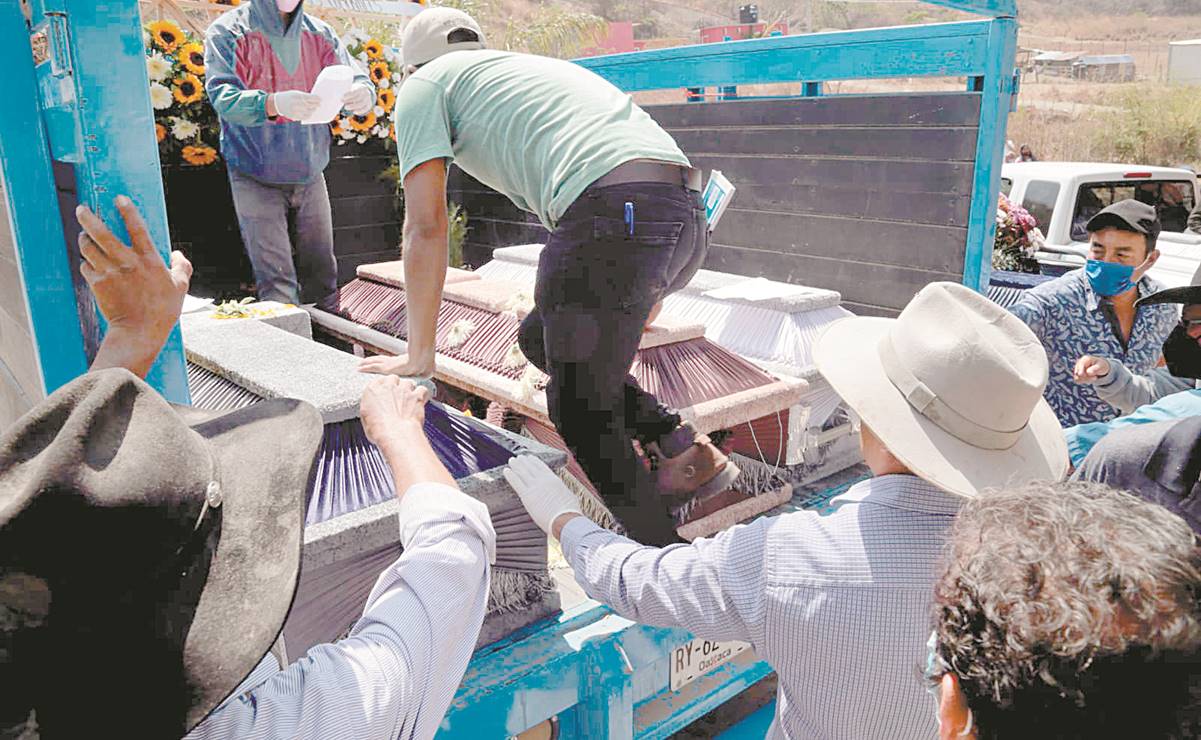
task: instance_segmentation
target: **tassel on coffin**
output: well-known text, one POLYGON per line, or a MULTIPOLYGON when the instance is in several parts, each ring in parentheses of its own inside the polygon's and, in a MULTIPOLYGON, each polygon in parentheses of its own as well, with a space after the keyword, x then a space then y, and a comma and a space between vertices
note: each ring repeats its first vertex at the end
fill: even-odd
MULTIPOLYGON (((201 408, 228 409, 248 405, 264 397, 298 397, 315 404, 327 419, 314 482, 307 501, 305 554, 297 597, 285 631, 290 652, 298 654, 315 644, 338 638, 355 622, 377 577, 400 553, 395 514, 395 488, 383 456, 367 439, 357 415, 357 401, 370 378, 356 372, 358 360, 352 356, 250 320, 218 326, 184 326, 194 404, 201 408)), ((425 432, 435 452, 465 491, 487 503, 497 537, 497 558, 492 577, 487 620, 479 644, 486 644, 555 611, 559 602, 547 570, 547 539, 532 521, 499 472, 513 455, 534 452, 557 468, 563 457, 432 401, 426 408, 425 432)))

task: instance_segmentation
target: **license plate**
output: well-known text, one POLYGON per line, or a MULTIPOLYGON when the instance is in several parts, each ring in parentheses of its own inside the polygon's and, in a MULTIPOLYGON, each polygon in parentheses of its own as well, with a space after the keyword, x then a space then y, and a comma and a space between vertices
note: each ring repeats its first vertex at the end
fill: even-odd
POLYGON ((699 639, 695 639, 690 642, 673 648, 669 673, 671 690, 675 691, 728 662, 751 647, 748 643, 736 641, 717 642, 699 639))

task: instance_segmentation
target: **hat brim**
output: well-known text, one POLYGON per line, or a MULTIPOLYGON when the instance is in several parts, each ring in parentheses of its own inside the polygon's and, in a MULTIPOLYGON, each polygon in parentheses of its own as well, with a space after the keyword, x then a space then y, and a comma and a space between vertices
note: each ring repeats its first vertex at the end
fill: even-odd
POLYGON ((248 676, 271 649, 280 634, 293 601, 299 578, 306 499, 322 437, 322 419, 313 407, 297 400, 269 400, 232 412, 215 412, 184 408, 175 409, 187 424, 207 441, 216 462, 222 492, 220 536, 184 645, 183 668, 194 699, 186 717, 188 730, 196 726, 248 676))
POLYGON ((1201 286, 1193 285, 1166 289, 1144 297, 1135 302, 1136 307, 1150 305, 1174 303, 1188 305, 1201 304, 1201 286))
POLYGON ((949 434, 917 412, 889 380, 878 355, 877 346, 895 320, 879 318, 855 317, 841 320, 829 326, 816 343, 815 358, 818 369, 834 389, 871 429, 895 457, 916 475, 951 493, 970 498, 978 496, 981 491, 1039 480, 1062 480, 1069 467, 1068 450, 1061 426, 1045 399, 1039 399, 1027 426, 1014 446, 1006 450, 988 450, 973 446, 949 434))

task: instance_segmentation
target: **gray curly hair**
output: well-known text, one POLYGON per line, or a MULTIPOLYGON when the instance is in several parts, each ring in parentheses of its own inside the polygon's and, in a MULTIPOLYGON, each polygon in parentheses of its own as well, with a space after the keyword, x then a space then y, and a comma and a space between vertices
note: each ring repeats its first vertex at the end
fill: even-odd
POLYGON ((985 495, 966 504, 951 531, 943 573, 935 589, 936 658, 958 677, 982 738, 1044 737, 1067 738, 1118 737, 1163 738, 1198 737, 1201 732, 1201 550, 1189 525, 1169 511, 1129 494, 1091 483, 1037 483, 985 495))

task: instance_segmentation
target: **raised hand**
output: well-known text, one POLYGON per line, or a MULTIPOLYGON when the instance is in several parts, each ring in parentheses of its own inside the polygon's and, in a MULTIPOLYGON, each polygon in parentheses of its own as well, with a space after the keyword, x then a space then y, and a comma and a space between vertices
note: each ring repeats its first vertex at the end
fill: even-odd
POLYGON ((1088 385, 1095 383, 1101 378, 1109 374, 1111 367, 1109 361, 1104 358, 1086 355, 1078 360, 1073 369, 1073 377, 1076 383, 1088 385))
POLYGON ((83 205, 76 209, 76 216, 83 230, 80 235, 81 273, 94 293, 99 309, 109 324, 105 342, 93 368, 121 366, 144 376, 168 337, 179 317, 192 272, 192 266, 180 252, 173 252, 169 269, 156 250, 143 219, 130 199, 121 195, 115 202, 130 237, 131 245, 124 244, 97 215, 83 205))

